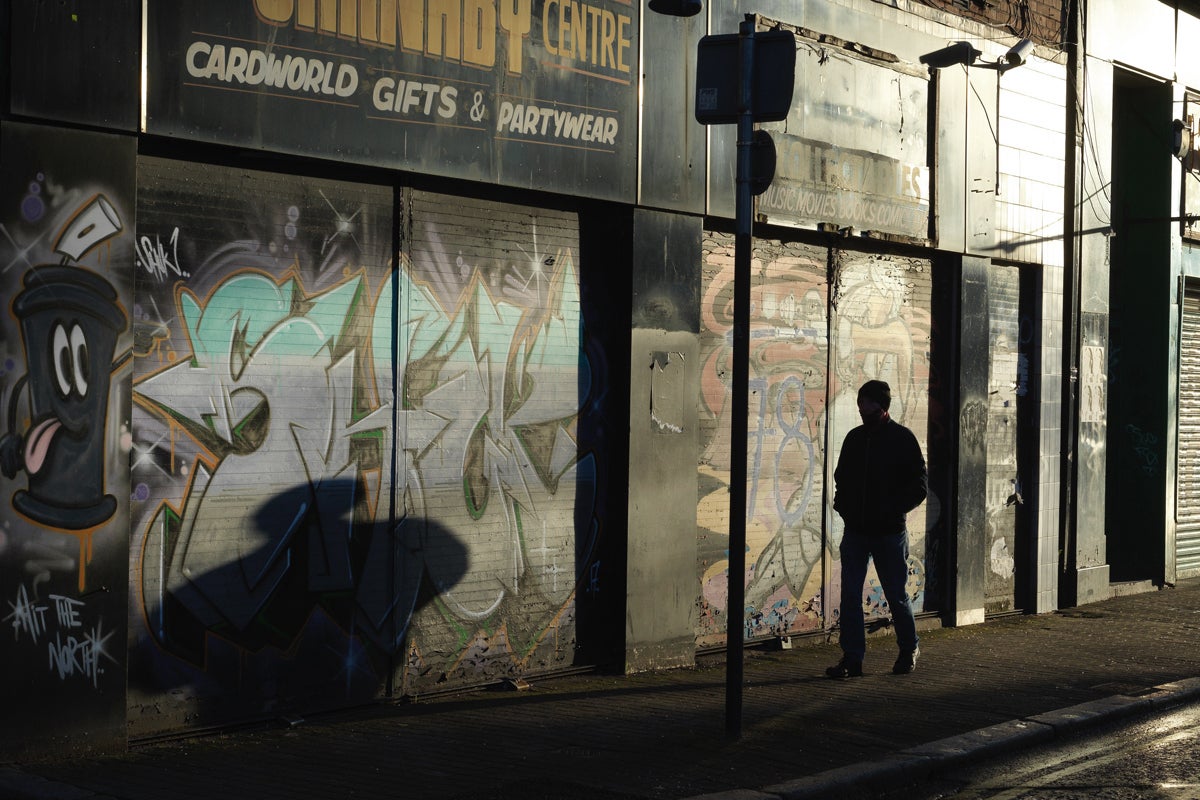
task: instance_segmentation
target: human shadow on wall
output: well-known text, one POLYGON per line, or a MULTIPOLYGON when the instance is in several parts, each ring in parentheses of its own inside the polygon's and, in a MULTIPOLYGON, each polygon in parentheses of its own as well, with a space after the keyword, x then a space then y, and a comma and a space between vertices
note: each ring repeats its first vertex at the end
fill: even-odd
POLYGON ((372 491, 361 477, 301 483, 261 500, 245 492, 216 495, 211 482, 199 481, 181 516, 170 515, 150 532, 143 555, 143 597, 150 634, 160 648, 190 664, 193 669, 162 669, 161 658, 153 671, 155 687, 195 682, 197 669, 214 692, 252 678, 260 700, 323 691, 318 687, 335 680, 350 698, 367 699, 391 688, 392 675, 403 668, 402 648, 412 616, 440 593, 452 589, 467 571, 467 549, 450 530, 404 509, 403 499, 390 500, 387 486, 372 491), (437 584, 430 577, 429 564, 436 561, 437 584))

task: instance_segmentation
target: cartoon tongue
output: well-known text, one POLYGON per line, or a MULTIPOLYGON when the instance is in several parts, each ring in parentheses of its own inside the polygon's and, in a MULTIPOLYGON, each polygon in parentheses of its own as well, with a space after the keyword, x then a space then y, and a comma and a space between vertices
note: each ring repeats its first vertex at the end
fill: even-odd
POLYGON ((40 423, 30 431, 26 446, 25 460, 27 472, 31 475, 36 474, 43 466, 52 441, 62 424, 57 418, 51 418, 40 423))

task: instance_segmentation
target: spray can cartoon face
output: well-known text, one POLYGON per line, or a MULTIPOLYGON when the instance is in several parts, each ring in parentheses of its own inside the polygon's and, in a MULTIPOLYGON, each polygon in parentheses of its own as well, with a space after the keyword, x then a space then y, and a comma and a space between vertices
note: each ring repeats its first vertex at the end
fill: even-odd
POLYGON ((31 425, 23 448, 29 490, 17 492, 13 498, 14 507, 26 517, 49 526, 78 531, 93 527, 110 518, 118 506, 114 497, 104 493, 105 435, 112 364, 117 337, 127 325, 114 288, 100 275, 71 266, 49 265, 34 268, 25 275, 25 288, 14 300, 11 307, 20 324, 26 357, 31 425))

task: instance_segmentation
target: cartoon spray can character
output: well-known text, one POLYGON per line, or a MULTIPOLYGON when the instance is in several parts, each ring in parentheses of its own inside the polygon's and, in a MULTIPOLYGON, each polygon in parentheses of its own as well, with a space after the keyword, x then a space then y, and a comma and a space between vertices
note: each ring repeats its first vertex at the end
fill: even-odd
POLYGON ((104 493, 104 440, 113 359, 117 338, 128 324, 112 284, 96 273, 66 264, 122 230, 116 211, 103 197, 96 197, 67 224, 57 241, 55 251, 64 254, 63 264, 36 266, 25 275, 24 288, 12 301, 12 310, 21 327, 27 370, 10 395, 6 433, 0 440, 0 472, 12 479, 22 468, 28 475, 28 489, 15 492, 12 505, 24 516, 46 526, 69 530, 81 530, 97 526, 112 516, 118 506, 115 497, 104 493), (17 431, 17 407, 22 388, 27 387, 31 426, 23 438, 17 431))

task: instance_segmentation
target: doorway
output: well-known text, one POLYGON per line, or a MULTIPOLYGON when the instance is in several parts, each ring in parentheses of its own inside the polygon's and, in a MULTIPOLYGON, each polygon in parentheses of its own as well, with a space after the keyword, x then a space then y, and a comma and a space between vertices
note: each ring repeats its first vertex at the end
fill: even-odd
POLYGON ((1110 317, 1106 502, 1106 557, 1112 582, 1162 580, 1165 561, 1166 525, 1168 414, 1170 398, 1171 300, 1171 155, 1164 143, 1171 140, 1172 92, 1169 84, 1119 71, 1114 75, 1112 203, 1114 228, 1110 267, 1110 317))

